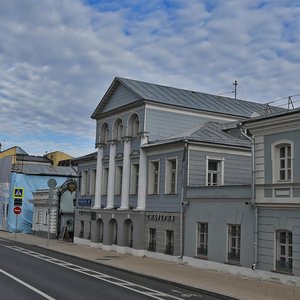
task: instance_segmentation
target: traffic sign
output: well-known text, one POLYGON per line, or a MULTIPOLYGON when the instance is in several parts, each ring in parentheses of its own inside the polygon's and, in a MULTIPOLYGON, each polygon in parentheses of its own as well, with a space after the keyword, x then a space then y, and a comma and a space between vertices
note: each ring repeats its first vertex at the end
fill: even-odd
POLYGON ((14 188, 14 198, 17 198, 22 199, 24 195, 24 188, 14 188))
POLYGON ((18 206, 16 206, 16 208, 15 206, 13 210, 16 215, 20 214, 22 212, 22 208, 18 206))
POLYGON ((22 206, 22 199, 18 198, 14 198, 14 206, 22 206))

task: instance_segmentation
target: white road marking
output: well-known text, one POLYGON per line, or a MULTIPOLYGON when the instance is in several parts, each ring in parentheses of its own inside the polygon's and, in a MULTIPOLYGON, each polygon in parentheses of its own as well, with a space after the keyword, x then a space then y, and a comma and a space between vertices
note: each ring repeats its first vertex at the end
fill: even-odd
POLYGON ((51 300, 55 300, 56 299, 48 295, 34 287, 25 282, 11 274, 7 272, 2 269, 0 269, 0 272, 14 280, 21 284, 37 293, 47 299, 51 300))
POLYGON ((45 255, 17 246, 11 246, 3 245, 4 247, 26 254, 53 264, 55 264, 73 271, 78 272, 96 279, 104 281, 124 288, 147 296, 159 300, 165 300, 170 299, 181 300, 183 299, 155 290, 134 283, 115 277, 102 273, 89 269, 70 263, 45 255))

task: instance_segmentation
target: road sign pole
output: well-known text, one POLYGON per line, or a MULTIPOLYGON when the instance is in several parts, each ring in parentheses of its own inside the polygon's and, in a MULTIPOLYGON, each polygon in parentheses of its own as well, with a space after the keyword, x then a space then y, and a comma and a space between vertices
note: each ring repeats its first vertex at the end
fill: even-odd
POLYGON ((16 222, 15 235, 15 239, 17 239, 17 235, 18 225, 18 214, 16 214, 16 222))

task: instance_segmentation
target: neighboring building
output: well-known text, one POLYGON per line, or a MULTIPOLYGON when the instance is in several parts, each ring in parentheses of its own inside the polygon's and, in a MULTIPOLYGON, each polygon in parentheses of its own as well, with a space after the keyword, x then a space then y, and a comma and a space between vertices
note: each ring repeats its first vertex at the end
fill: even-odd
POLYGON ((300 166, 300 109, 295 109, 290 112, 257 118, 244 122, 244 126, 249 130, 255 142, 255 170, 256 174, 255 181, 255 207, 257 211, 257 216, 256 220, 257 224, 257 256, 256 260, 258 269, 293 275, 300 276, 300 166))
POLYGON ((116 77, 91 117, 97 121, 96 139, 97 157, 95 153, 77 160, 81 181, 78 193, 78 206, 75 212, 75 235, 74 242, 139 255, 173 257, 184 254, 183 249, 186 244, 186 255, 195 256, 202 254, 196 249, 207 248, 207 257, 218 262, 237 262, 242 265, 249 265, 253 260, 253 251, 246 257, 247 248, 253 243, 253 237, 240 237, 251 233, 253 210, 244 203, 250 201, 251 169, 251 142, 240 138, 234 122, 265 113, 265 106, 261 104, 201 93, 116 77), (222 239, 218 250, 214 251, 215 241, 207 246, 200 241, 209 231, 222 239), (216 204, 221 202, 224 209, 226 201, 226 212, 222 215, 215 211, 216 204), (186 228, 183 232, 183 215, 186 208, 186 228), (184 240, 191 233, 195 236, 194 241, 184 240), (219 217, 219 222, 213 223, 213 217, 219 217), (230 189, 234 185, 238 196, 230 189), (195 242, 197 233, 200 240, 195 242), (182 202, 191 204, 183 206, 182 202))
POLYGON ((33 199, 29 201, 33 204, 33 214, 32 231, 35 236, 47 237, 49 232, 49 238, 54 238, 69 239, 73 238, 74 216, 74 208, 76 204, 76 197, 75 193, 77 188, 77 181, 71 179, 64 182, 61 186, 54 189, 52 199, 51 206, 49 201, 50 197, 50 189, 38 190, 33 193, 33 199))
POLYGON ((47 158, 51 160, 53 165, 57 166, 62 165, 63 162, 64 164, 68 161, 69 161, 74 158, 73 157, 63 152, 59 151, 53 151, 55 152, 51 152, 44 155, 47 158))
POLYGON ((32 193, 39 189, 43 189, 48 188, 47 181, 51 178, 55 178, 60 186, 61 185, 70 178, 76 178, 77 174, 75 168, 71 167, 53 166, 51 160, 43 156, 33 156, 28 154, 19 147, 14 147, 0 153, 2 157, 0 161, 0 230, 7 230, 12 232, 16 231, 16 216, 13 212, 14 206, 19 205, 22 207, 22 212, 18 217, 18 226, 17 230, 26 233, 31 232, 32 228, 32 204, 28 201, 32 199, 32 193), (16 188, 21 195, 15 195, 16 188))

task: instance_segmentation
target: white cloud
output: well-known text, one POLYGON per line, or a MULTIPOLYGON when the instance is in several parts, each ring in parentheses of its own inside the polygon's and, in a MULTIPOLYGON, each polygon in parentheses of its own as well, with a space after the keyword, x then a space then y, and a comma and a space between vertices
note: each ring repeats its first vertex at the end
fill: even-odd
POLYGON ((299 5, 292 1, 219 1, 178 0, 174 1, 105 1, 93 6, 76 0, 48 1, 27 0, 23 1, 12 0, 0 2, 0 85, 1 123, 0 140, 11 146, 21 140, 32 151, 43 151, 47 144, 65 147, 82 155, 89 147, 93 152, 95 128, 91 115, 115 75, 212 93, 230 92, 233 80, 238 79, 238 96, 248 99, 265 101, 299 93, 298 80, 300 57, 298 49, 300 34, 299 5), (33 142, 33 134, 42 140, 33 142), (77 144, 73 147, 75 139, 77 144))

